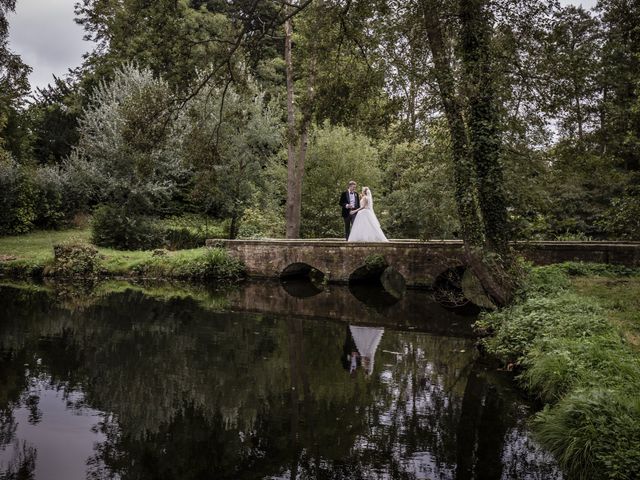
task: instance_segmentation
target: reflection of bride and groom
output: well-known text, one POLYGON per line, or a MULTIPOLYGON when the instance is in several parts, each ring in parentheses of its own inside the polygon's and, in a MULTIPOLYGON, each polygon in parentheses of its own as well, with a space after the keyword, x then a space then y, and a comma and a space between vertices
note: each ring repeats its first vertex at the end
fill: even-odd
POLYGON ((355 374, 358 367, 362 368, 366 375, 371 375, 373 371, 376 351, 380 342, 384 332, 384 328, 378 327, 370 327, 349 325, 347 335, 343 349, 343 356, 342 360, 343 366, 351 374, 355 374))
POLYGON ((373 200, 371 191, 367 186, 363 187, 360 196, 356 191, 356 181, 350 181, 348 185, 348 190, 343 192, 340 197, 339 203, 342 209, 342 215, 345 226, 345 237, 348 242, 386 242, 388 241, 381 228, 373 209, 373 200))

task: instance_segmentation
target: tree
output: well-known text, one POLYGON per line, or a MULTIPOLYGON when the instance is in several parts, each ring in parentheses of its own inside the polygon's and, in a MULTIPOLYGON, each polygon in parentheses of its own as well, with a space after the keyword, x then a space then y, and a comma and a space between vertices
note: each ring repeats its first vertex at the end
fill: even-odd
POLYGON ((222 88, 213 86, 210 90, 203 90, 187 104, 185 115, 180 121, 184 122, 183 135, 183 153, 184 163, 193 173, 191 199, 200 207, 200 211, 230 220, 229 237, 234 239, 238 234, 241 219, 246 209, 253 206, 255 192, 266 179, 264 172, 270 159, 277 151, 281 144, 279 119, 273 106, 266 103, 265 95, 250 78, 243 89, 232 86, 222 88))
POLYGON ((636 171, 640 170, 640 111, 636 108, 640 94, 640 33, 637 20, 640 16, 640 6, 638 2, 626 1, 600 0, 597 5, 604 27, 604 44, 602 54, 603 83, 602 87, 601 132, 606 152, 621 160, 625 169, 636 171))
POLYGON ((304 237, 310 238, 342 236, 344 226, 338 214, 337 205, 340 191, 345 189, 348 181, 356 178, 361 186, 370 186, 377 201, 381 178, 380 153, 368 137, 340 126, 332 127, 325 123, 322 127, 315 129, 311 136, 302 195, 302 220, 301 231, 304 237))
POLYGON ((126 65, 115 72, 112 82, 104 82, 95 90, 90 104, 84 111, 79 124, 79 141, 66 165, 69 175, 77 175, 90 185, 92 202, 104 202, 109 206, 103 208, 94 220, 94 240, 99 244, 118 247, 137 248, 152 246, 155 240, 153 228, 146 220, 146 216, 162 214, 168 208, 169 200, 187 174, 182 167, 180 155, 180 138, 168 114, 171 97, 169 85, 165 81, 155 78, 150 70, 126 65))
POLYGON ((22 62, 20 56, 12 52, 8 46, 8 25, 7 14, 15 10, 15 0, 0 0, 0 160, 8 155, 5 149, 8 145, 10 151, 18 156, 21 156, 24 136, 20 131, 18 112, 24 102, 25 97, 30 89, 28 78, 31 68, 22 62))
POLYGON ((549 101, 547 109, 550 114, 559 118, 558 126, 561 135, 568 137, 577 143, 584 145, 586 134, 597 127, 598 104, 600 100, 600 46, 601 34, 599 21, 581 7, 568 6, 556 12, 549 36, 545 40, 547 57, 545 61, 547 69, 545 77, 548 81, 549 101))
POLYGON ((451 138, 455 183, 455 195, 467 257, 472 268, 491 297, 499 304, 509 303, 513 287, 507 272, 510 266, 503 173, 500 157, 501 139, 499 110, 495 94, 494 77, 490 45, 492 32, 489 12, 484 0, 460 0, 459 5, 460 26, 458 30, 460 58, 462 65, 462 95, 457 91, 455 76, 440 17, 443 13, 441 4, 434 0, 423 0, 421 4, 421 12, 435 69, 435 75, 451 138))
POLYGON ((31 131, 31 140, 34 159, 41 164, 60 164, 67 158, 78 141, 78 119, 82 107, 78 83, 71 76, 65 79, 54 76, 54 82, 45 88, 38 88, 26 113, 31 131))

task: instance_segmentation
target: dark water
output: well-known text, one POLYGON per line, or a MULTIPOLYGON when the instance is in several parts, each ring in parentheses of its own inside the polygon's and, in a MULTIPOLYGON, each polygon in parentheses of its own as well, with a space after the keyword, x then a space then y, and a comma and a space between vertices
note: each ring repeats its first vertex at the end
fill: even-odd
POLYGON ((251 284, 226 292, 164 285, 144 288, 111 283, 91 289, 30 285, 0 287, 0 478, 51 479, 321 479, 560 479, 551 459, 531 439, 525 422, 533 412, 504 376, 483 367, 477 360, 470 324, 472 319, 449 312, 433 302, 427 292, 410 292, 399 302, 381 293, 342 287, 323 293, 294 284, 251 284))

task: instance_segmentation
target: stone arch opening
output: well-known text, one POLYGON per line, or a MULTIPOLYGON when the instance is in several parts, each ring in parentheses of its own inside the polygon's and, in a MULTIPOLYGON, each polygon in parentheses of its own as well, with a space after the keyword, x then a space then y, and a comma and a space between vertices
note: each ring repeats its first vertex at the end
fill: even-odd
POLYGON ((319 294, 324 290, 325 274, 314 267, 305 263, 294 263, 289 265, 281 272, 280 277, 281 284, 286 292, 297 298, 307 298, 319 294))
POLYGON ((369 262, 353 271, 349 278, 349 288, 352 294, 361 301, 366 304, 375 307, 384 307, 392 305, 399 301, 404 296, 406 289, 406 285, 404 277, 394 268, 382 262, 373 263, 369 262))
POLYGON ((479 308, 495 308, 495 306, 486 294, 479 281, 471 269, 464 265, 460 265, 448 269, 438 275, 433 284, 434 299, 439 303, 445 307, 471 313, 477 313, 479 308))

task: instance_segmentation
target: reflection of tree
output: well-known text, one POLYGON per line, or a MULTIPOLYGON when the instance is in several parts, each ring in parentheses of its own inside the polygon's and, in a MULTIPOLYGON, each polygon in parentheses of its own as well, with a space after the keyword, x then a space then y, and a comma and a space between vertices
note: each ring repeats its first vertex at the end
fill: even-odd
MULTIPOLYGON (((101 297, 80 311, 54 307, 45 293, 30 292, 26 298, 0 288, 0 300, 8 305, 0 315, 0 330, 3 351, 16 361, 2 362, 4 377, 14 379, 0 384, 0 398, 9 413, 26 389, 24 363, 32 364, 29 375, 49 378, 55 388, 83 390, 83 405, 106 412, 98 428, 106 437, 89 463, 91 478, 257 478, 296 472, 300 478, 369 478, 383 473, 393 478, 412 478, 415 468, 429 468, 435 478, 452 478, 461 456, 468 449, 458 427, 463 417, 471 418, 472 438, 477 439, 495 414, 487 407, 479 413, 471 407, 473 392, 488 392, 484 377, 468 378, 474 364, 472 340, 386 330, 377 350, 373 374, 350 376, 338 363, 343 353, 344 325, 296 318, 210 312, 189 297, 157 300, 131 290, 101 297), (41 366, 27 359, 41 359, 41 366)), ((491 452, 475 455, 484 462, 501 464, 502 438, 492 438, 491 452)), ((495 436, 513 431, 513 418, 509 417, 495 436)), ((11 432, 11 419, 7 416, 6 431, 11 432)))
POLYGON ((13 456, 7 465, 0 464, 0 480, 31 480, 35 478, 35 469, 37 453, 36 449, 25 442, 20 442, 16 441, 13 445, 13 456))

